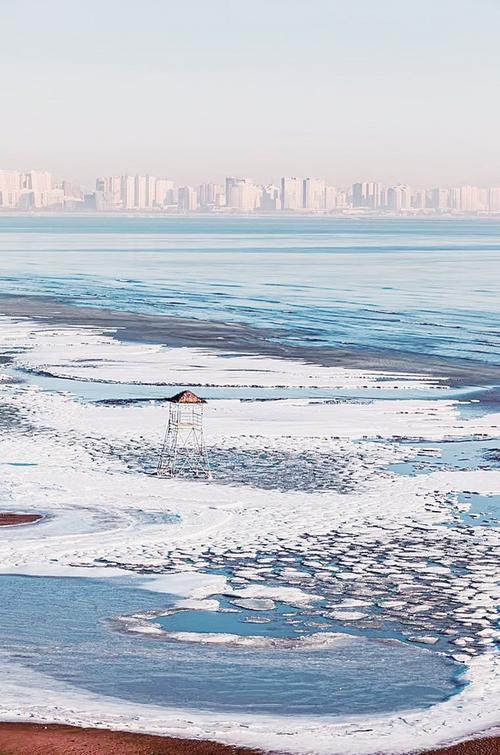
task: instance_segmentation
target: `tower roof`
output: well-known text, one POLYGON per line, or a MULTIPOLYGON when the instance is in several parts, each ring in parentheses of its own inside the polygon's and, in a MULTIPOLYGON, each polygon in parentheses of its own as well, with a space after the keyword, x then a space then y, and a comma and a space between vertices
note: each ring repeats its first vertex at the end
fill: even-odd
POLYGON ((168 399, 171 403, 188 404, 203 404, 207 402, 192 392, 188 390, 184 390, 176 394, 168 399))

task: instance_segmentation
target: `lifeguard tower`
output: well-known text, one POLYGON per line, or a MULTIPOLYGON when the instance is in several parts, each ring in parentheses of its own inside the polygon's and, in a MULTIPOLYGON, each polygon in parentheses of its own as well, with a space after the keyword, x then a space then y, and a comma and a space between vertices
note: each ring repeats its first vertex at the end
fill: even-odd
POLYGON ((211 473, 203 435, 203 409, 206 402, 188 389, 175 395, 169 399, 169 419, 162 449, 157 469, 157 475, 161 477, 176 477, 181 476, 211 479, 211 473))

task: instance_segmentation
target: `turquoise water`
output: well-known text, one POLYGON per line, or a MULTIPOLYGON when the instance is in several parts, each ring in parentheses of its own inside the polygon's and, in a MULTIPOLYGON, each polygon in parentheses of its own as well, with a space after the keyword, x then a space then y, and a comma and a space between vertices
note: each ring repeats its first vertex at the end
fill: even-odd
POLYGON ((272 336, 289 343, 370 348, 473 359, 483 363, 500 364, 498 281, 500 277, 500 225, 497 221, 459 220, 244 219, 50 218, 17 217, 0 219, 0 293, 46 294, 68 302, 132 312, 163 313, 206 319, 232 320, 280 330, 272 336))

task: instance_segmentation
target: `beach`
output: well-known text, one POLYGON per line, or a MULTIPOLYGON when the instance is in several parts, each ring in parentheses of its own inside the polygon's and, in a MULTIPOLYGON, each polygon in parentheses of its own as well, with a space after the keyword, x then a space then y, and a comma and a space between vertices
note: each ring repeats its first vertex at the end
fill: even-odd
POLYGON ((177 739, 94 729, 82 729, 66 726, 31 724, 18 724, 0 723, 0 755, 248 755, 254 751, 248 749, 221 745, 215 742, 177 739))
MULTIPOLYGON (((215 742, 195 740, 186 740, 95 729, 79 729, 74 727, 53 725, 0 723, 0 755, 249 755, 253 752, 260 752, 251 749, 225 746, 215 742)), ((407 755, 497 755, 500 749, 500 738, 494 737, 464 742, 453 746, 426 751, 408 751, 407 755)))

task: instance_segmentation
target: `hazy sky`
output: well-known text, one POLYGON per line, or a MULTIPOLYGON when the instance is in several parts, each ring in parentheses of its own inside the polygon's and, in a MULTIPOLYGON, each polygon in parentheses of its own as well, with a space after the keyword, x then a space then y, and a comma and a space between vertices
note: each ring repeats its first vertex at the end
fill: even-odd
POLYGON ((339 185, 361 178, 419 183, 469 182, 500 185, 500 0, 221 0, 87 0, 78 3, 65 0, 0 0, 0 167, 39 168, 92 183, 96 174, 148 172, 191 183, 236 173, 264 181, 285 174, 322 176, 339 185))

